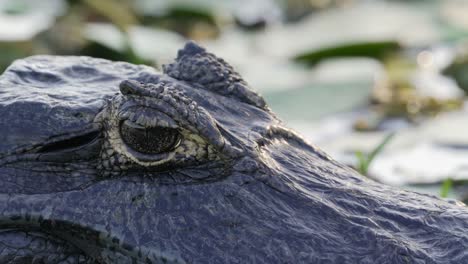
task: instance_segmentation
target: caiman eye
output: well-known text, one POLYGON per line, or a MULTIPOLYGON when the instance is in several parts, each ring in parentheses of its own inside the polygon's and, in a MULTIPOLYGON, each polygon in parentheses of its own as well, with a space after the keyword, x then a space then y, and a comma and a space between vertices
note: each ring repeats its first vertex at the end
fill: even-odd
POLYGON ((181 140, 181 136, 177 129, 166 127, 144 127, 136 124, 127 120, 122 122, 120 128, 120 133, 122 138, 125 143, 134 150, 144 154, 158 154, 171 151, 177 147, 181 140))

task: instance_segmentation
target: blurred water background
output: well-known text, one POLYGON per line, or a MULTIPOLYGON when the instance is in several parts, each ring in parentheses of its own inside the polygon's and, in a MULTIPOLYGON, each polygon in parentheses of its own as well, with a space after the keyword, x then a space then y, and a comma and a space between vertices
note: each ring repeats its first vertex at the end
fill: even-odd
POLYGON ((468 1, 456 0, 393 0, 238 0, 67 0, 0 0, 0 67, 2 72, 15 59, 36 54, 84 55, 151 65, 157 68, 173 59, 178 49, 189 39, 193 39, 232 64, 252 87, 264 95, 272 109, 290 126, 340 161, 383 183, 460 200, 468 201, 468 100, 468 1))

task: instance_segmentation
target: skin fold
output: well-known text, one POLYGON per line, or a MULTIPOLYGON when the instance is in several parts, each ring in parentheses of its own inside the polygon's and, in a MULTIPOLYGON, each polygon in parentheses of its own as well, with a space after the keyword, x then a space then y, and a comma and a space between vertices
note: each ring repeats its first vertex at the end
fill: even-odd
POLYGON ((190 41, 178 53, 174 62, 164 66, 161 73, 149 67, 85 57, 36 56, 14 62, 0 78, 0 263, 468 263, 468 209, 462 204, 379 184, 363 177, 353 170, 339 163, 283 125, 259 94, 253 91, 231 65, 190 41))

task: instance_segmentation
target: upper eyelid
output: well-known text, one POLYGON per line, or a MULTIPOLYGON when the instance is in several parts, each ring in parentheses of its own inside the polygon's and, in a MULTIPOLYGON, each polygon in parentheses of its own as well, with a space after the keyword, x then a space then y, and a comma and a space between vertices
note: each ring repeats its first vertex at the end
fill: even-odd
MULTIPOLYGON (((179 128, 180 124, 173 118, 165 113, 158 110, 154 108, 146 108, 151 109, 150 111, 132 110, 131 108, 123 113, 118 114, 121 121, 127 121, 131 122, 136 125, 144 127, 157 127, 155 126, 174 128, 179 128)), ((139 108, 138 106, 134 108, 139 108)))
POLYGON ((145 129, 146 127, 134 122, 127 119, 128 120, 123 120, 121 124, 121 125, 124 124, 133 128, 138 129, 145 129))

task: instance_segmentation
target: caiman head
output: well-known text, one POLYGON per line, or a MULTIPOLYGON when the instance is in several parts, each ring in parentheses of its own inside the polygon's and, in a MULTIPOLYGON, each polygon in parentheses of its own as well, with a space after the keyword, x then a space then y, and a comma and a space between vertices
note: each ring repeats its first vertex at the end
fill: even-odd
POLYGON ((261 96, 252 90, 229 64, 190 41, 178 54, 174 62, 164 66, 162 74, 147 67, 83 57, 60 57, 38 56, 15 62, 0 78, 0 263, 157 263, 161 262, 202 263, 405 263, 409 262, 434 263, 448 258, 459 263, 467 261, 468 229, 468 210, 462 205, 428 196, 394 189, 365 179, 351 169, 341 165, 285 127, 271 111, 261 96))

